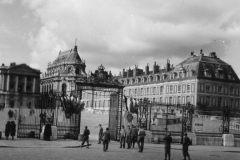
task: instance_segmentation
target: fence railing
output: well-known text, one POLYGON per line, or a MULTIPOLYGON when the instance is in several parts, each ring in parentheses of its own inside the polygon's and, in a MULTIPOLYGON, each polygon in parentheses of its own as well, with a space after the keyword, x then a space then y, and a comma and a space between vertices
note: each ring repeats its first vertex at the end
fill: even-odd
POLYGON ((20 138, 39 138, 40 127, 39 125, 27 124, 18 124, 18 128, 17 137, 20 138))
POLYGON ((74 139, 78 138, 75 136, 78 136, 78 133, 77 135, 79 127, 77 126, 57 126, 57 138, 68 139, 74 139))

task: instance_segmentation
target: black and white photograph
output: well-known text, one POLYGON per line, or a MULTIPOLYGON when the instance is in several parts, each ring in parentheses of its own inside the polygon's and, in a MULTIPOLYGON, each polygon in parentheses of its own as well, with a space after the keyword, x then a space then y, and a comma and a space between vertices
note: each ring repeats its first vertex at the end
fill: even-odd
POLYGON ((57 0, 0 0, 0 159, 7 160, 158 160, 240 160, 240 9, 240 0, 234 0, 57 0))

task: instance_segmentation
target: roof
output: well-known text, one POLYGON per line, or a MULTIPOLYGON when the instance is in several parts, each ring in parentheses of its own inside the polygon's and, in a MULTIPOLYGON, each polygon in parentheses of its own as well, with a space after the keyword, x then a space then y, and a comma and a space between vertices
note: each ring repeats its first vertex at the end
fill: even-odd
POLYGON ((53 65, 58 64, 64 62, 72 62, 76 63, 77 62, 81 63, 82 61, 79 55, 77 50, 77 46, 74 47, 76 48, 62 52, 59 53, 58 57, 54 60, 52 64, 55 64, 53 65))

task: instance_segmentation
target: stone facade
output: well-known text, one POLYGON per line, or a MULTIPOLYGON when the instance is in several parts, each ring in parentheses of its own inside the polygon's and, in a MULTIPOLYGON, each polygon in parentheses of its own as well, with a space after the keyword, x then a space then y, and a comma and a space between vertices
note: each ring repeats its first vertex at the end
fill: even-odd
POLYGON ((5 66, 3 63, 0 67, 0 103, 1 107, 10 108, 35 108, 37 102, 36 102, 39 95, 40 73, 40 71, 32 68, 25 64, 21 64, 17 65, 15 63, 11 63, 10 66, 5 66))

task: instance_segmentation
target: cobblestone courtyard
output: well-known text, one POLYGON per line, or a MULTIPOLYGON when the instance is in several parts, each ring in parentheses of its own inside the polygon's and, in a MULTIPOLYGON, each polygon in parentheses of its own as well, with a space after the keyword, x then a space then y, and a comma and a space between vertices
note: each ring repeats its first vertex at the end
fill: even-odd
MULTIPOLYGON (((142 160, 140 159, 149 160, 160 160, 164 159, 164 151, 163 144, 145 144, 145 148, 143 153, 139 153, 137 148, 131 149, 120 149, 118 142, 111 141, 109 151, 105 152, 102 151, 102 145, 98 145, 96 141, 91 141, 92 145, 90 149, 84 148, 79 148, 80 141, 66 140, 48 141, 44 141, 36 139, 19 139, 14 141, 8 140, 0 140, 0 151, 1 159, 6 160, 39 160, 46 159, 50 160, 54 159, 65 160, 63 159, 80 160, 132 160, 142 160)), ((190 146, 190 153, 192 160, 240 160, 240 149, 235 147, 202 146, 190 146)), ((181 145, 172 145, 172 160, 178 160, 183 159, 182 156, 181 145)))

